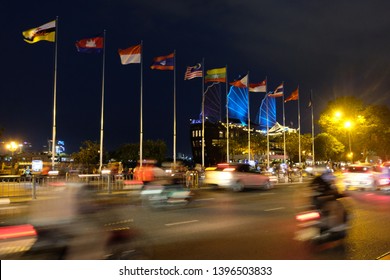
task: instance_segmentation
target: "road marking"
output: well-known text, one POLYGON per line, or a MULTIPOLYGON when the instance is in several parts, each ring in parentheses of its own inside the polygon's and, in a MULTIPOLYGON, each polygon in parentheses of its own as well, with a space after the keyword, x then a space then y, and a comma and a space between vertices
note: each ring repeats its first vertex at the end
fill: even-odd
POLYGON ((272 192, 269 192, 265 193, 261 193, 258 195, 262 196, 268 195, 272 195, 276 194, 272 192))
POLYGON ((186 221, 174 223, 165 224, 165 226, 173 226, 185 224, 198 222, 200 220, 188 220, 190 221, 186 221))
POLYGON ((266 209, 263 211, 273 211, 285 209, 285 207, 279 207, 275 208, 266 209))

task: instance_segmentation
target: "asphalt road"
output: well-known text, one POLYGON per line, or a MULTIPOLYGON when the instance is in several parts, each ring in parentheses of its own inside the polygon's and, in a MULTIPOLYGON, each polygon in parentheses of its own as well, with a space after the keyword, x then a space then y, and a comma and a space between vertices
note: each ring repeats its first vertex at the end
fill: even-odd
MULTIPOLYGON (((239 193, 235 193, 225 190, 202 189, 195 191, 195 199, 189 205, 157 208, 151 208, 142 204, 138 194, 134 192, 130 195, 122 195, 114 198, 122 204, 120 217, 110 216, 113 222, 125 219, 131 222, 131 226, 141 232, 141 245, 150 259, 161 260, 247 260, 251 259, 260 260, 372 260, 385 253, 390 251, 390 196, 376 192, 348 191, 348 197, 343 199, 348 208, 352 212, 349 234, 343 243, 334 243, 314 249, 293 239, 296 228, 295 214, 308 206, 308 193, 306 184, 281 184, 270 190, 249 190, 239 193)), ((18 218, 21 223, 26 216, 19 214, 18 218)))

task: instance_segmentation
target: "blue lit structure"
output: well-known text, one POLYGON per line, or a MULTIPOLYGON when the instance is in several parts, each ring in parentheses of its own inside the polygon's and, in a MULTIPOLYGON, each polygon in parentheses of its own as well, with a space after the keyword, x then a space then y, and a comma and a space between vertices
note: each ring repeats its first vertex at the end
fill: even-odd
POLYGON ((257 119, 260 126, 260 130, 265 131, 266 133, 267 127, 267 118, 268 120, 268 127, 269 129, 275 125, 276 121, 276 98, 268 97, 268 95, 266 95, 263 99, 260 106, 258 115, 257 119), (268 119, 267 116, 267 104, 268 106, 268 119))
POLYGON ((231 86, 230 89, 228 96, 228 98, 229 120, 233 120, 238 121, 243 125, 247 125, 248 123, 248 88, 242 88, 231 86))

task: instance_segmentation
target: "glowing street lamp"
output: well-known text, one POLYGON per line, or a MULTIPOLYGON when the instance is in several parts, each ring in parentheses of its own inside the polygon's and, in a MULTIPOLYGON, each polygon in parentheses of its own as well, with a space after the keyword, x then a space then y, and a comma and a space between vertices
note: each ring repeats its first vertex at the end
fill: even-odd
POLYGON ((6 145, 6 147, 12 154, 13 157, 15 151, 16 151, 19 146, 16 142, 12 141, 6 145))

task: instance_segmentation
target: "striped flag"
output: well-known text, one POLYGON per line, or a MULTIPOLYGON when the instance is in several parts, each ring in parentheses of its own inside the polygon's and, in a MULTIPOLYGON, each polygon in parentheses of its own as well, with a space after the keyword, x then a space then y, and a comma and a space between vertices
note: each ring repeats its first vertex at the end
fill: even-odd
POLYGON ((141 61, 141 45, 139 44, 140 45, 132 46, 131 47, 121 50, 123 49, 119 49, 118 51, 121 61, 122 65, 130 64, 135 63, 140 63, 141 61))
POLYGON ((284 94, 284 84, 282 83, 275 89, 274 93, 272 93, 268 94, 268 97, 282 97, 284 94))
POLYGON ((165 56, 154 57, 152 64, 150 67, 151 69, 158 70, 174 70, 174 64, 175 54, 173 53, 170 54, 165 56))
POLYGON ((184 80, 189 80, 197 77, 201 77, 203 76, 202 65, 199 63, 198 63, 194 66, 188 66, 186 71, 185 73, 184 80))

